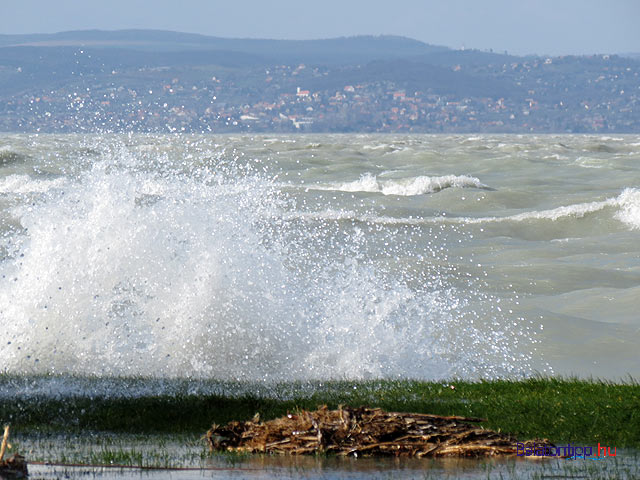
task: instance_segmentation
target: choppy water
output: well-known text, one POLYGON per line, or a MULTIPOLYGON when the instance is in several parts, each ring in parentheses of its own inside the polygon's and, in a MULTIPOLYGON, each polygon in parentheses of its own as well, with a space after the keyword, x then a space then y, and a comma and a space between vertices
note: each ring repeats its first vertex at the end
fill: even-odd
POLYGON ((139 375, 275 381, 336 378, 408 377, 423 379, 525 376, 540 372, 614 378, 640 374, 640 160, 639 136, 383 136, 379 135, 251 136, 4 135, 0 136, 0 371, 20 374, 52 373, 106 376, 139 375))

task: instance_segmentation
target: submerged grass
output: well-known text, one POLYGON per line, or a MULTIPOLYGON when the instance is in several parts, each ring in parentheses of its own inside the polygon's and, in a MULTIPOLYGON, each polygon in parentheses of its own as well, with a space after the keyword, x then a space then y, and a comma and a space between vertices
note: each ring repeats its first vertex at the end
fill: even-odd
MULTIPOLYGON (((50 433, 44 434, 36 434, 30 433, 16 436, 12 442, 14 451, 18 451, 26 455, 29 463, 40 463, 74 465, 82 465, 125 466, 137 468, 164 468, 205 467, 211 456, 204 442, 199 435, 138 434, 94 432, 72 433, 50 433)), ((226 465, 232 462, 221 456, 219 463, 226 465)))
POLYGON ((205 432, 213 422, 220 424, 233 420, 246 420, 258 412, 264 420, 277 417, 300 408, 314 409, 323 403, 334 409, 339 405, 379 407, 387 410, 487 418, 487 428, 510 433, 524 439, 545 437, 556 443, 605 444, 611 446, 640 448, 640 385, 632 380, 622 383, 604 381, 555 378, 534 378, 516 381, 511 380, 430 382, 404 380, 398 381, 337 381, 318 383, 289 383, 271 386, 244 384, 198 383, 198 388, 189 388, 190 382, 181 379, 180 387, 149 392, 144 386, 148 379, 121 379, 124 390, 118 387, 119 379, 111 379, 112 393, 92 387, 90 378, 81 390, 48 395, 42 388, 31 391, 23 386, 29 382, 42 384, 53 377, 35 377, 30 380, 0 374, 0 422, 11 423, 17 432, 93 431, 192 434, 205 432))

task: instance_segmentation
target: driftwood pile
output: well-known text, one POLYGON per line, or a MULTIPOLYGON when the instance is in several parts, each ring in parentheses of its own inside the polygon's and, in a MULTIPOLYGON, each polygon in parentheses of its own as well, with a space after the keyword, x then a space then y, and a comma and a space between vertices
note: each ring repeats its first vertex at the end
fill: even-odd
POLYGON ((22 478, 28 476, 27 465, 23 456, 16 454, 13 455, 6 460, 3 460, 8 447, 10 448, 8 443, 9 431, 9 426, 5 426, 4 433, 0 447, 0 478, 22 478))
POLYGON ((386 412, 378 408, 351 408, 342 406, 334 411, 324 406, 315 411, 302 411, 262 423, 257 414, 253 420, 244 422, 231 422, 225 426, 214 425, 207 433, 207 439, 211 450, 258 453, 301 454, 331 453, 343 456, 379 456, 444 457, 451 456, 474 457, 501 455, 516 456, 516 438, 474 425, 484 419, 409 413, 386 412))

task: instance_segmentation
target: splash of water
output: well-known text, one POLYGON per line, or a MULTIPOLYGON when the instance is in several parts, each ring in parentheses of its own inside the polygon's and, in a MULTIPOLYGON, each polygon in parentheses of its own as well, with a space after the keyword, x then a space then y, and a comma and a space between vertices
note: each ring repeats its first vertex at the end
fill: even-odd
POLYGON ((326 219, 309 221, 289 215, 297 208, 296 199, 281 191, 272 179, 237 159, 223 162, 223 152, 208 149, 174 163, 161 155, 146 154, 111 139, 100 158, 80 168, 68 168, 63 180, 30 179, 30 186, 11 178, 20 199, 10 212, 21 227, 8 229, 3 238, 7 255, 0 265, 1 371, 12 373, 53 373, 94 375, 211 378, 223 380, 279 381, 317 379, 489 377, 528 373, 530 354, 516 344, 532 341, 520 319, 506 321, 492 297, 474 289, 470 281, 463 290, 455 267, 447 263, 445 246, 437 240, 422 241, 430 233, 414 225, 398 226, 326 219))

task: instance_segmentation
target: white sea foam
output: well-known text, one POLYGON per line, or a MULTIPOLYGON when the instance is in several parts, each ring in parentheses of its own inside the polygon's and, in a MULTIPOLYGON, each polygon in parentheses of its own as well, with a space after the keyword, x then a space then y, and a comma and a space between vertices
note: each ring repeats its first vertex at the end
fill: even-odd
POLYGON ((426 176, 421 176, 397 180, 381 180, 376 176, 370 173, 362 175, 358 180, 347 182, 338 182, 325 185, 309 186, 308 188, 323 190, 331 190, 347 192, 360 192, 381 193, 385 195, 412 196, 438 192, 447 188, 488 188, 477 178, 464 175, 426 176))
POLYGON ((43 179, 33 178, 27 175, 13 174, 0 179, 0 194, 17 194, 40 193, 46 192, 53 188, 61 188, 66 183, 66 179, 61 177, 54 179, 43 179))
POLYGON ((626 188, 616 200, 620 210, 616 213, 615 217, 626 224, 632 229, 640 229, 640 189, 632 188, 626 188))

